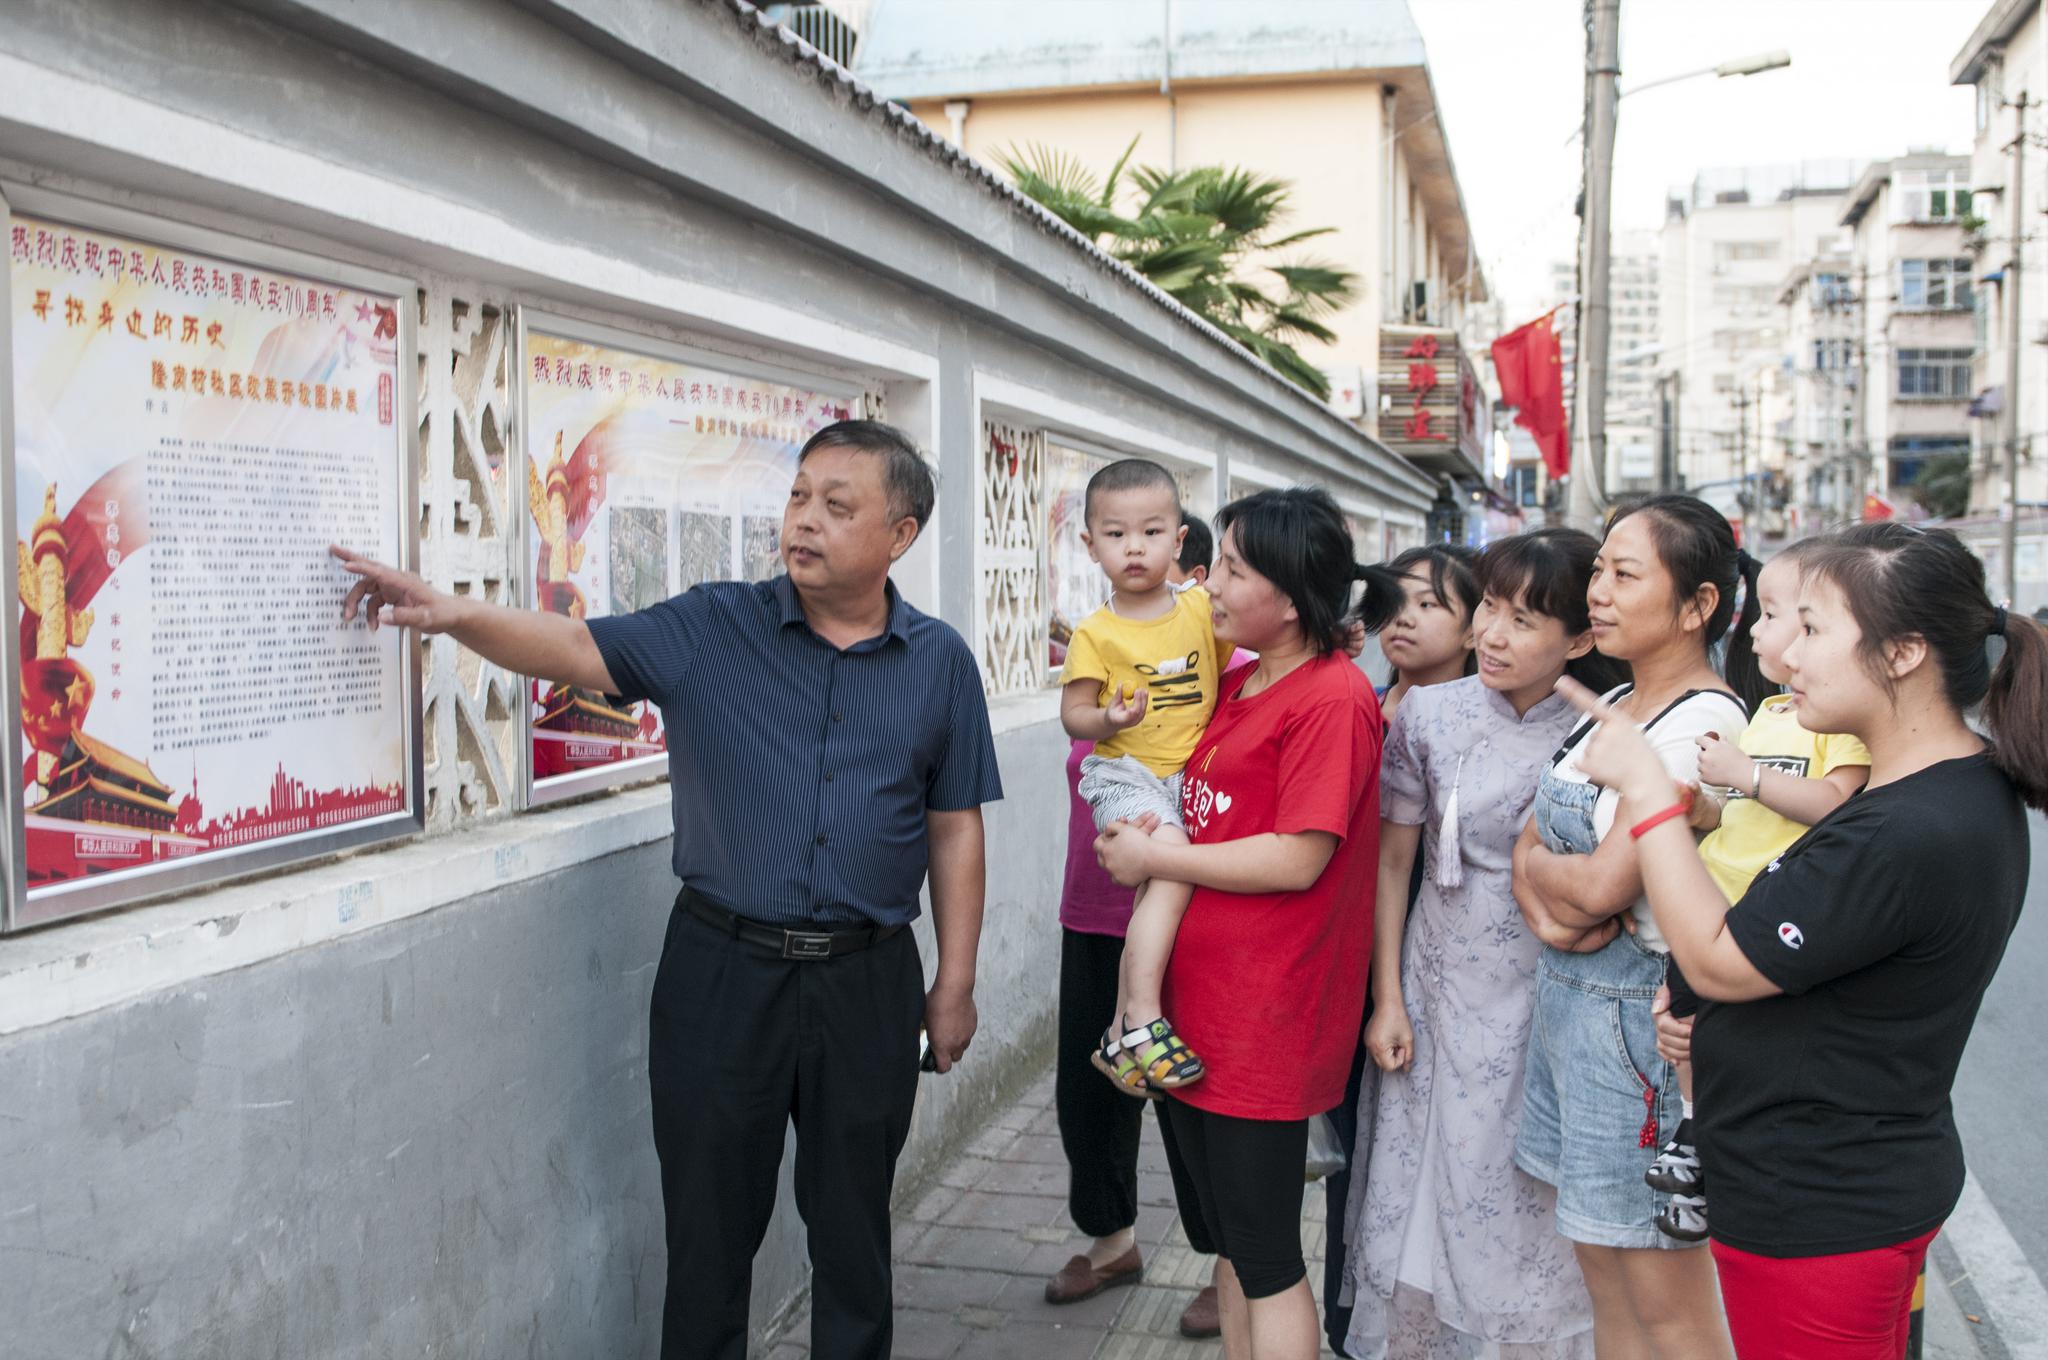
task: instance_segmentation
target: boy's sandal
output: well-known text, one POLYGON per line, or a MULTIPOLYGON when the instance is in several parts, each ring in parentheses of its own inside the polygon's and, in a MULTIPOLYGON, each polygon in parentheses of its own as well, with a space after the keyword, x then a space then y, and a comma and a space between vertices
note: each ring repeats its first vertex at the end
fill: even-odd
POLYGON ((1177 1034, 1167 1019, 1162 1016, 1144 1027, 1127 1032, 1120 1042, 1126 1055, 1134 1055, 1146 1083, 1161 1090, 1170 1090, 1200 1080, 1206 1072, 1202 1061, 1177 1034))
POLYGON ((1146 1081, 1144 1072, 1137 1061, 1111 1031, 1105 1030, 1098 1047, 1091 1052, 1091 1063, 1114 1083, 1120 1091, 1136 1098, 1154 1100, 1163 1098, 1160 1092, 1152 1089, 1146 1081))

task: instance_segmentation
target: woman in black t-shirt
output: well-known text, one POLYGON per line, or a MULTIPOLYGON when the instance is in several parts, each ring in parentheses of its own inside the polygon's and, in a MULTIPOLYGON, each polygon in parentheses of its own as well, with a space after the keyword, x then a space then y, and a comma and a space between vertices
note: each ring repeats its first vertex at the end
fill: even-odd
POLYGON ((1798 719, 1809 730, 1858 736, 1872 752, 1870 784, 1776 859, 1732 908, 1726 907, 1698 856, 1668 773, 1635 728, 1583 689, 1573 699, 1602 722, 1582 768, 1648 814, 1634 825, 1648 898, 1674 957, 1704 1001, 1692 1041, 1699 1100, 1698 1150, 1714 1195, 1713 1250, 1739 1356, 1894 1360, 1904 1349, 1910 1294, 1928 1243, 1959 1198, 1965 1169, 1948 1097, 1962 1050, 2021 907, 2029 869, 2025 805, 2048 810, 2048 633, 1989 604, 1981 564, 1953 534, 1886 522, 1846 530, 1811 559, 1800 602, 1801 634, 1785 655, 1798 719), (1984 700, 1988 744, 1963 718, 1984 700), (1993 670, 1986 642, 2003 637, 2005 653, 1993 670), (1955 876, 1956 865, 1971 866, 1967 891, 1955 876))

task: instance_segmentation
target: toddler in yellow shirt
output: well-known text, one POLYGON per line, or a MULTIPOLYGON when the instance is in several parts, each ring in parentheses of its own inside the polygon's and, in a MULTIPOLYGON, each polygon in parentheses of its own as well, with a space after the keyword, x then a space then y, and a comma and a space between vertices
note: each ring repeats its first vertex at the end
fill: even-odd
MULTIPOLYGON (((1793 843, 1861 788, 1869 775, 1870 753, 1853 735, 1812 733, 1799 723, 1795 696, 1779 695, 1763 701, 1736 743, 1710 732, 1698 738, 1701 796, 1694 804, 1693 826, 1709 832, 1698 846, 1702 860, 1731 905, 1746 893, 1753 879, 1793 843), (1729 791, 1725 800, 1711 791, 1716 787, 1729 791)), ((1680 1125, 1644 1178, 1652 1187, 1673 1196, 1657 1217, 1660 1230, 1681 1241, 1700 1241, 1707 1235, 1705 1187, 1692 1137, 1692 1071, 1688 1062, 1677 1065, 1682 1104, 1680 1125)), ((1784 655, 1800 632, 1797 604, 1803 559, 1826 540, 1810 538, 1789 546, 1764 565, 1757 579, 1760 613, 1752 629, 1753 647, 1763 677, 1779 685, 1789 677, 1784 655)), ((1696 1013, 1698 1002, 1673 960, 1668 969, 1669 1013, 1682 1019, 1696 1013)))
MULTIPOLYGON (((1062 723, 1071 737, 1096 743, 1082 764, 1078 792, 1090 805, 1098 831, 1114 822, 1158 818, 1156 835, 1187 844, 1180 803, 1181 772, 1216 707, 1221 674, 1233 648, 1216 640, 1208 594, 1199 584, 1176 590, 1169 579, 1184 533, 1177 483, 1164 467, 1143 459, 1123 459, 1096 472, 1085 491, 1083 540, 1112 587, 1109 601, 1075 628, 1062 673, 1062 723)), ((1193 892, 1189 884, 1152 879, 1138 889, 1121 961, 1117 1009, 1092 1061, 1133 1096, 1189 1084, 1203 1076, 1202 1063, 1162 1014, 1161 987, 1179 925, 1193 892)))

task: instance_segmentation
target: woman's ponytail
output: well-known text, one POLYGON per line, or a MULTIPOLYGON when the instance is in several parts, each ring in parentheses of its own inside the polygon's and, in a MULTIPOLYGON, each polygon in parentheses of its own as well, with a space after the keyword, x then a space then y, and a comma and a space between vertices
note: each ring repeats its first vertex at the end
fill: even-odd
POLYGON ((1219 538, 1232 537, 1239 559, 1293 603, 1304 642, 1319 656, 1344 646, 1351 620, 1361 621, 1369 632, 1377 632, 1397 616, 1406 598, 1398 578, 1385 567, 1356 565, 1353 538, 1343 512, 1329 492, 1316 486, 1259 491, 1224 505, 1215 518, 1219 538), (1365 586, 1355 606, 1351 601, 1356 585, 1365 586))
POLYGON ((1742 604, 1731 626, 1723 669, 1724 679, 1753 714, 1763 701, 1778 692, 1778 687, 1764 676, 1754 650, 1753 627, 1760 614, 1758 583, 1762 564, 1745 550, 1738 548, 1736 555, 1737 569, 1742 588, 1742 604))
POLYGON ((1993 628, 2002 628, 2005 653, 1992 672, 1985 701, 1984 718, 1992 740, 1992 760, 2017 788, 2025 804, 2037 810, 2048 811, 2048 632, 2035 620, 2000 609, 1994 617, 1993 628))
POLYGON ((1394 621, 1405 605, 1406 597, 1401 577, 1384 564, 1365 565, 1353 563, 1353 579, 1363 585, 1352 616, 1363 624, 1368 634, 1377 634, 1394 621))

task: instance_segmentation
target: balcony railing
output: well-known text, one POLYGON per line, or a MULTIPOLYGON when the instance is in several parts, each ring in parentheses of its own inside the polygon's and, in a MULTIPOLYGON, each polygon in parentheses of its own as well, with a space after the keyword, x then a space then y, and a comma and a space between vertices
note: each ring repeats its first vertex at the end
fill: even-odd
POLYGON ((838 14, 824 5, 815 3, 770 4, 765 10, 771 19, 789 29, 810 45, 843 67, 852 68, 858 42, 858 32, 838 14))

